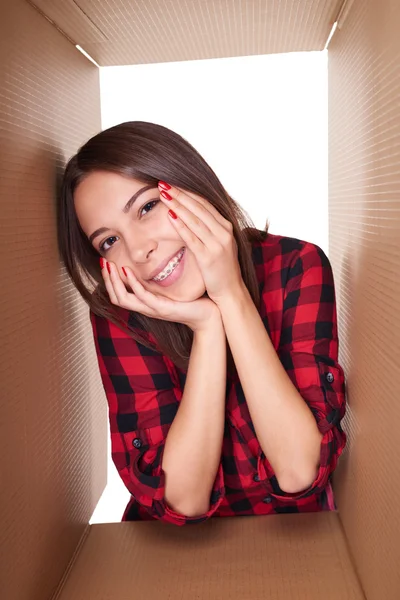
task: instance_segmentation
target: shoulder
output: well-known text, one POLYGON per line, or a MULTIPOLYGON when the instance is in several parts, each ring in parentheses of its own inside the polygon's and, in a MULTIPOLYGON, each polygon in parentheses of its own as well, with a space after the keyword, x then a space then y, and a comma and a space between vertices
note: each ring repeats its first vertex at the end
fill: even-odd
POLYGON ((314 266, 326 267, 330 268, 329 260, 324 251, 317 245, 311 242, 297 238, 268 233, 263 241, 257 241, 252 243, 252 253, 253 261, 259 281, 263 284, 267 279, 276 278, 275 286, 284 287, 289 280, 298 275, 303 273, 309 268, 314 266))
POLYGON ((325 255, 322 249, 314 243, 304 240, 298 238, 268 233, 263 241, 256 241, 252 242, 252 251, 254 260, 256 264, 267 264, 272 261, 280 260, 285 264, 291 264, 298 256, 310 253, 321 253, 325 255))

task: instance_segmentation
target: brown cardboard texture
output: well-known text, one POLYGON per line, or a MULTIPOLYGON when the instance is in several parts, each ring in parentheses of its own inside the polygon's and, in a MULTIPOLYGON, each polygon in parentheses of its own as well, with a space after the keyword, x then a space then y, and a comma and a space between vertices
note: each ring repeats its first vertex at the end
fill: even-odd
POLYGON ((400 3, 393 0, 293 0, 203 1, 51 0, 0 0, 1 88, 1 204, 2 323, 1 516, 0 597, 6 600, 122 600, 139 598, 261 600, 400 600, 400 456, 399 448, 400 404, 397 391, 400 374, 400 320, 397 313, 400 290, 400 101, 400 3), (87 525, 106 483, 107 407, 96 360, 88 310, 70 282, 58 258, 54 209, 59 175, 67 159, 90 137, 100 130, 99 68, 74 48, 79 43, 100 66, 145 63, 323 49, 335 21, 338 25, 329 45, 329 180, 330 258, 334 271, 339 321, 340 361, 346 371, 348 408, 344 425, 349 441, 333 480, 338 512, 211 520, 203 525, 179 528, 156 522, 87 525))

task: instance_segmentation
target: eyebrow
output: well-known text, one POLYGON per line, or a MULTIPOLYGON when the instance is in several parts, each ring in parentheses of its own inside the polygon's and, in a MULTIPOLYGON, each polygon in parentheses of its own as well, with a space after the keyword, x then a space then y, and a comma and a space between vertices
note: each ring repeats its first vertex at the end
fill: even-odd
MULTIPOLYGON (((158 188, 152 184, 151 184, 142 188, 135 193, 128 201, 122 210, 123 213, 128 213, 133 204, 140 195, 150 189, 158 188)), ((105 232, 109 231, 109 228, 105 227, 101 227, 94 231, 89 238, 89 242, 92 243, 94 239, 105 232)))

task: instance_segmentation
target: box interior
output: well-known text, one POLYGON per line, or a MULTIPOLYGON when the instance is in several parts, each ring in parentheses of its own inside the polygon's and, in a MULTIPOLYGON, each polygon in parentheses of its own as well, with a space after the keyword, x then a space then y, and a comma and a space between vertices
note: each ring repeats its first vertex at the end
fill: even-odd
POLYGON ((400 370, 400 323, 397 306, 400 289, 399 246, 400 76, 400 4, 392 0, 308 1, 195 2, 58 0, 1 0, 0 38, 1 74, 1 261, 5 282, 2 298, 2 407, 1 434, 3 494, 0 499, 3 519, 0 571, 2 597, 12 600, 91 598, 216 598, 337 599, 397 600, 400 596, 400 520, 398 508, 400 465, 397 437, 400 414, 397 387, 400 370), (334 22, 338 26, 329 44, 329 256, 334 270, 339 323, 340 361, 346 371, 348 408, 344 425, 349 441, 333 481, 339 512, 216 520, 197 527, 176 529, 155 522, 87 525, 106 483, 107 407, 96 360, 87 307, 72 286, 58 257, 54 202, 64 164, 83 142, 100 130, 99 68, 74 48, 79 43, 100 66, 191 60, 283 52, 323 50, 334 22))

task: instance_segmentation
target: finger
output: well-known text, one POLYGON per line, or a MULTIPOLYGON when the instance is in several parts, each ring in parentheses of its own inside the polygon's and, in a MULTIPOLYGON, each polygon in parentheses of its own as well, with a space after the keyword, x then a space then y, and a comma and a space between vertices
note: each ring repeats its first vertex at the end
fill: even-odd
POLYGON ((208 211, 221 226, 229 230, 232 224, 218 211, 216 207, 211 204, 211 202, 201 196, 189 191, 185 190, 181 190, 180 188, 176 188, 177 190, 177 198, 178 200, 183 198, 183 204, 185 204, 185 198, 191 199, 205 208, 204 209, 208 211))
MULTIPOLYGON (((221 226, 206 208, 199 203, 191 199, 188 203, 186 199, 186 206, 176 199, 170 196, 169 192, 161 191, 160 196, 161 201, 175 213, 183 222, 201 241, 205 245, 209 247, 217 241, 223 239, 227 234, 227 230, 221 226)), ((178 197, 182 199, 183 195, 178 197)))
POLYGON ((124 275, 128 285, 130 286, 134 293, 132 294, 127 291, 125 285, 119 277, 118 273, 119 283, 117 280, 114 287, 118 287, 118 291, 122 302, 127 303, 133 301, 137 303, 138 302, 147 309, 151 316, 161 318, 161 313, 166 310, 170 310, 171 306, 174 302, 162 296, 158 296, 147 290, 137 278, 129 267, 124 267, 125 274, 124 275))
MULTIPOLYGON (((111 288, 111 294, 109 291, 110 298, 112 302, 128 310, 139 312, 147 316, 154 316, 154 311, 149 307, 134 293, 128 292, 119 274, 116 266, 112 263, 108 262, 110 269, 110 273, 108 277, 109 281, 109 285, 111 288)), ((133 290, 132 280, 130 284, 133 290)))
POLYGON ((217 209, 207 200, 201 196, 194 193, 171 186, 170 186, 164 182, 159 182, 159 191, 165 190, 173 198, 189 208, 193 208, 196 204, 201 206, 206 211, 211 214, 218 223, 228 231, 231 229, 231 223, 221 215, 217 209))
POLYGON ((132 270, 128 267, 124 267, 127 283, 130 285, 136 296, 140 301, 152 311, 153 315, 157 315, 163 312, 166 308, 170 307, 172 301, 163 297, 152 293, 143 286, 135 276, 132 270))
POLYGON ((106 289, 108 293, 110 300, 113 304, 117 304, 118 302, 117 297, 114 290, 109 271, 107 267, 107 265, 111 265, 109 263, 103 259, 103 267, 101 270, 106 289))
MULTIPOLYGON (((175 229, 180 236, 184 243, 197 258, 201 257, 206 249, 212 247, 214 242, 203 232, 201 232, 200 227, 196 227, 196 233, 173 211, 169 209, 168 216, 175 229)), ((210 233, 208 234, 212 237, 210 233)), ((203 227, 205 229, 204 224, 203 227)))
MULTIPOLYGON (((168 215, 174 224, 176 229, 186 237, 192 244, 199 245, 196 238, 205 246, 210 247, 216 242, 217 236, 221 234, 217 229, 215 234, 202 219, 187 208, 178 203, 168 213, 168 215), (176 215, 176 220, 174 217, 176 215)), ((222 232, 225 233, 225 232, 222 228, 222 232)), ((221 227, 218 224, 217 227, 221 227)))

